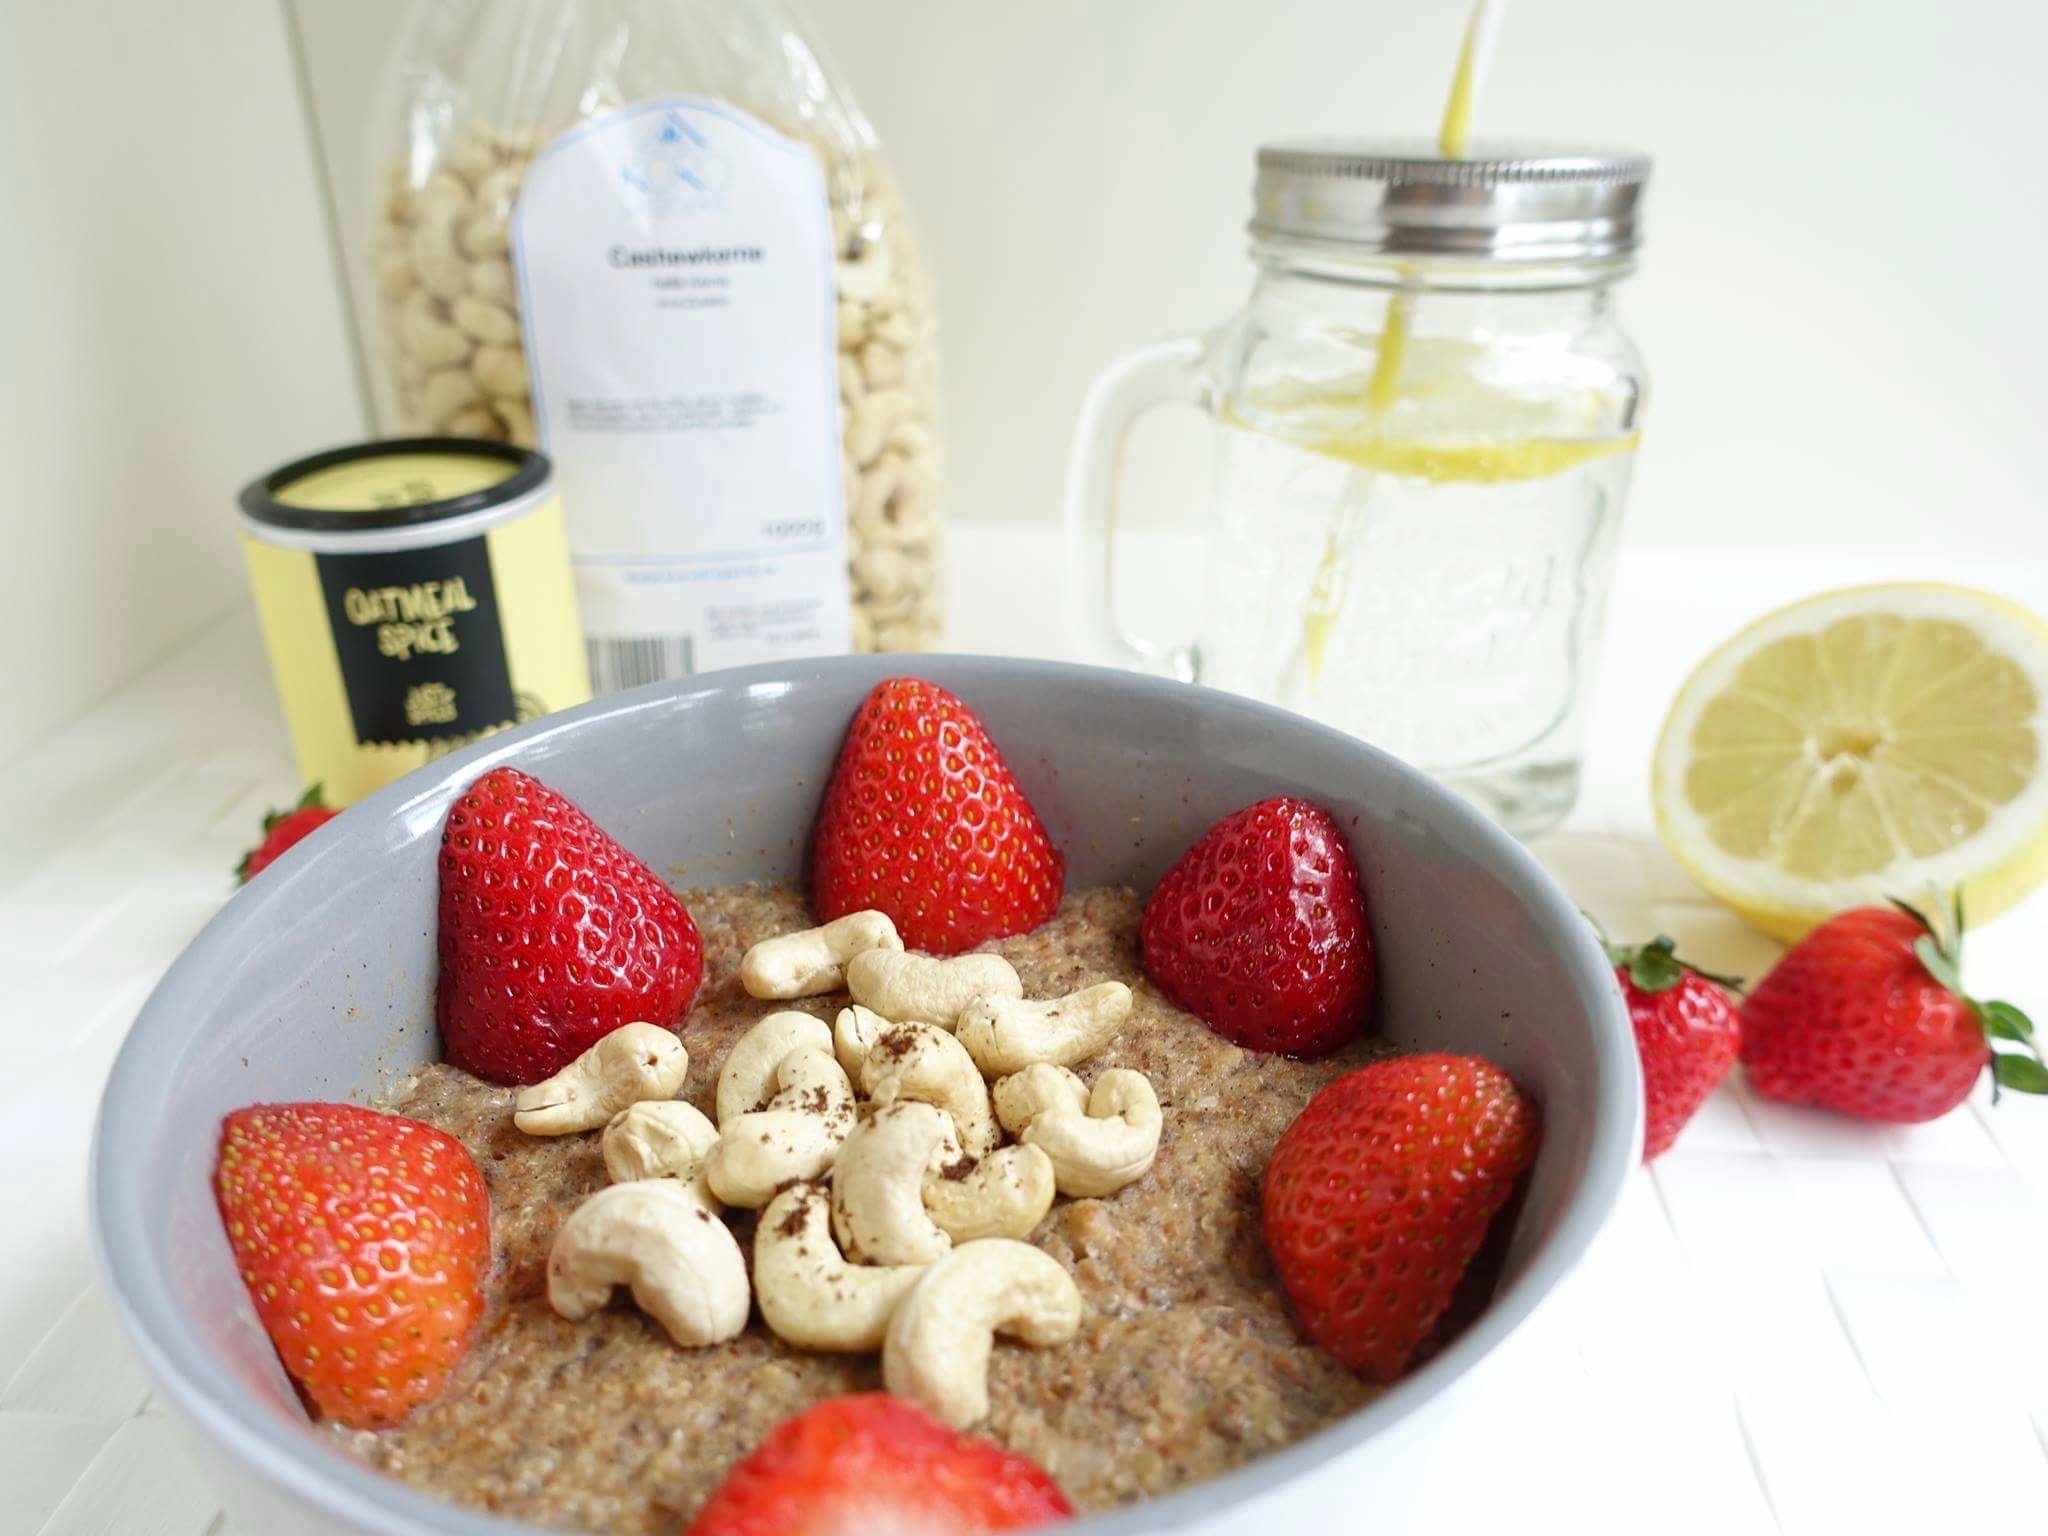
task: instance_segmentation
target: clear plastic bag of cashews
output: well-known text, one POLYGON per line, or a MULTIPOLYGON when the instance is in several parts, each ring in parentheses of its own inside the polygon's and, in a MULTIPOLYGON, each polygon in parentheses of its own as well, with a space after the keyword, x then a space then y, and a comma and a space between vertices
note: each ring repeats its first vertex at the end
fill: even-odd
POLYGON ((729 665, 832 652, 933 649, 942 631, 934 299, 921 253, 869 123, 778 0, 413 0, 387 63, 370 131, 371 195, 359 253, 360 309, 381 424, 397 434, 505 440, 547 452, 559 476, 596 692, 729 665))

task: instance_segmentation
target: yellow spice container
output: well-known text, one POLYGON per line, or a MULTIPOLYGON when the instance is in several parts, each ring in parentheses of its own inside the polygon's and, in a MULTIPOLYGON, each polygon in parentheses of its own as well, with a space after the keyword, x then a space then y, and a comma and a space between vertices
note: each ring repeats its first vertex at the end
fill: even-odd
POLYGON ((498 443, 426 436, 352 445, 298 460, 247 486, 240 496, 246 555, 258 610, 301 772, 339 804, 350 803, 430 760, 488 733, 588 699, 590 691, 561 508, 546 457, 498 443))

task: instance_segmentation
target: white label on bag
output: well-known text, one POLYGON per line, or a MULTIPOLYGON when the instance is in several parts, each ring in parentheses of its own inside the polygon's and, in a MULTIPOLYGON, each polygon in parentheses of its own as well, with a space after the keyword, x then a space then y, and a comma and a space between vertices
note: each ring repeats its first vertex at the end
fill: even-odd
POLYGON ((540 448, 554 460, 564 500, 594 687, 599 692, 684 673, 785 657, 843 653, 851 647, 836 371, 836 309, 831 234, 823 176, 811 152, 726 104, 686 96, 644 101, 579 125, 540 151, 519 193, 511 230, 540 448))

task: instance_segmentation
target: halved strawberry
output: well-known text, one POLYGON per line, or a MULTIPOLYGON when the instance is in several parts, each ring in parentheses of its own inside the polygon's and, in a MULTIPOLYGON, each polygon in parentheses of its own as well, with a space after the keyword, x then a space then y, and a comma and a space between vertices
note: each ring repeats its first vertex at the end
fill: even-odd
POLYGON ((1213 825, 1161 879, 1145 908, 1141 934, 1145 972, 1171 1000, 1241 1047, 1304 1057, 1327 1054, 1351 1040, 1365 1024, 1374 978, 1374 955, 1360 880, 1346 840, 1326 810, 1304 799, 1276 798, 1252 804, 1213 825))
POLYGON ((1262 1200, 1265 1244, 1305 1334, 1348 1368, 1376 1382, 1392 1382, 1404 1372, 1436 1328, 1492 1222, 1536 1152, 1540 1128, 1535 1106, 1507 1075, 1479 1057, 1422 1054, 1376 1062, 1336 1080, 1316 1095, 1276 1143, 1263 1179, 1262 1200))
POLYGON ((637 1020, 673 1027, 686 1013, 702 978, 702 940, 686 908, 652 870, 610 838, 570 801, 517 769, 500 766, 472 784, 449 812, 440 855, 438 1020, 448 1061, 477 1076, 501 1083, 530 1084, 547 1078, 613 1029, 637 1020))
POLYGON ((734 1466, 688 1527, 683 1536, 959 1536, 1034 1528, 1063 1522, 1073 1511, 1054 1481, 1037 1465, 990 1442, 948 1429, 916 1405, 885 1393, 866 1393, 827 1399, 777 1425, 753 1452, 734 1466))
POLYGON ((441 1390, 484 1306, 481 1285, 491 1263, 488 1197, 482 1175, 466 1150, 453 1137, 413 1120, 346 1104, 300 1103, 252 1106, 228 1114, 223 1124, 215 1181, 218 1204, 239 1272, 285 1368, 317 1411, 353 1428, 386 1428, 441 1390))
POLYGON ((995 938, 1028 932, 1054 915, 1064 888, 1065 862, 980 721, 957 696, 931 683, 900 676, 878 683, 855 713, 821 804, 811 854, 812 899, 821 922, 867 908, 888 913, 908 947, 937 954, 955 954, 995 938))

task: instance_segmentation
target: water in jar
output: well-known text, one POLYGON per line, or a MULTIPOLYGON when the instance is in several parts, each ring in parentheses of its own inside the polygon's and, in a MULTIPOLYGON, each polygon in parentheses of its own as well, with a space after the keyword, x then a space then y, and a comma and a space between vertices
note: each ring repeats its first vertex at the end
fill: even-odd
POLYGON ((1450 782, 1523 837, 1555 824, 1573 803, 1609 571, 1637 441, 1634 391, 1598 367, 1579 377, 1556 357, 1521 361, 1471 341, 1407 341, 1390 327, 1379 348, 1404 343, 1404 355, 1357 376, 1249 381, 1220 414, 1215 535, 1197 662, 1205 682, 1279 702, 1378 745, 1450 782))

